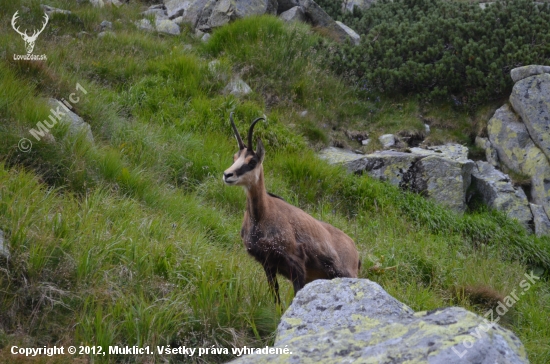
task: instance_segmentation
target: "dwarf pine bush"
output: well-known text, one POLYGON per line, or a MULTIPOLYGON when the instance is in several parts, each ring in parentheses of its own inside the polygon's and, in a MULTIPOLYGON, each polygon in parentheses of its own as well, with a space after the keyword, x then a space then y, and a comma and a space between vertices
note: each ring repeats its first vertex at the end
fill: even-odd
POLYGON ((328 1, 320 0, 320 4, 334 17, 343 21, 363 36, 359 47, 348 44, 331 51, 331 64, 338 72, 347 74, 365 90, 387 93, 419 93, 431 99, 450 99, 458 106, 463 105, 474 106, 487 100, 500 97, 509 92, 512 84, 508 71, 524 64, 550 64, 550 5, 526 0, 500 1, 487 5, 484 10, 476 3, 464 3, 440 0, 381 0, 365 12, 344 13, 328 1))

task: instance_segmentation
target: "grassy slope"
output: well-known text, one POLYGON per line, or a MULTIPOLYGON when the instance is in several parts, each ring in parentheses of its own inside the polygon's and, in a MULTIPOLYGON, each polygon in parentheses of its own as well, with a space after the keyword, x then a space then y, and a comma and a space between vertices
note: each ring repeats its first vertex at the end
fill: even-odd
MULTIPOLYGON (((361 276, 379 282, 389 293, 419 311, 456 303, 475 311, 467 302, 451 299, 452 286, 486 283, 506 295, 516 289, 527 269, 550 266, 549 239, 535 239, 497 213, 478 212, 459 217, 428 201, 365 177, 344 175, 343 170, 318 162, 302 135, 321 143, 326 136, 325 126, 356 122, 373 107, 322 68, 315 50, 319 40, 300 25, 292 29, 271 18, 248 19, 218 31, 206 46, 186 34, 168 38, 138 31, 132 24, 141 9, 138 5, 101 10, 67 1, 51 1, 50 5, 72 10, 76 16, 54 16, 37 43, 35 54, 47 53, 47 64, 10 61, 10 54, 24 52, 21 39, 9 26, 9 18, 22 4, 32 8, 27 20, 40 23, 39 1, 1 1, 0 48, 7 55, 0 63, 0 226, 11 243, 12 259, 0 267, 0 362, 14 360, 7 350, 12 345, 114 345, 259 346, 271 342, 280 315, 269 296, 262 270, 244 251, 238 235, 245 199, 242 190, 223 186, 220 177, 236 148, 228 123, 229 111, 235 111, 238 124, 243 131, 251 119, 266 112, 269 122, 256 128, 267 149, 265 167, 268 189, 347 232, 357 243, 364 263, 361 276), (96 144, 67 135, 67 129, 57 125, 51 130, 57 142, 34 141, 27 130, 48 116, 47 97, 67 98, 79 82, 87 91, 75 109, 92 127, 96 144), (231 73, 240 73, 256 92, 241 100, 221 93, 231 73), (96 38, 94 30, 104 18, 113 22, 117 37, 96 38), (30 153, 19 153, 16 143, 25 136, 35 143, 30 153), (82 30, 92 33, 91 37, 66 39, 82 30), (212 58, 220 60, 217 70, 207 67, 212 58), (297 114, 306 108, 309 112, 304 122, 297 114)), ((532 363, 547 363, 550 357, 549 284, 543 281, 525 293, 505 320, 524 342, 532 363)), ((288 305, 292 292, 286 281, 283 287, 288 305)), ((228 356, 208 356, 206 361, 225 361, 228 356)), ((118 360, 140 360, 144 358, 123 357, 118 360)))

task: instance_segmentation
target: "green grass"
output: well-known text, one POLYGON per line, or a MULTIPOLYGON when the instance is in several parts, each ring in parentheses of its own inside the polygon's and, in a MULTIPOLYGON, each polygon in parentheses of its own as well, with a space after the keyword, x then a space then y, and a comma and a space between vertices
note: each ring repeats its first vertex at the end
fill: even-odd
MULTIPOLYGON (((252 119, 265 113, 268 121, 257 125, 256 132, 266 147, 265 171, 267 188, 313 215, 346 231, 356 242, 364 264, 360 276, 379 282, 388 292, 418 311, 457 303, 479 313, 480 309, 452 297, 454 286, 486 284, 506 295, 517 288, 526 270, 541 272, 550 268, 550 244, 548 238, 535 238, 496 212, 479 211, 459 217, 432 202, 368 178, 350 175, 317 159, 310 144, 326 144, 331 128, 361 122, 361 115, 375 105, 326 70, 316 46, 322 40, 302 25, 289 26, 271 17, 249 18, 218 30, 206 45, 185 32, 176 38, 140 32, 132 25, 141 9, 138 3, 114 9, 93 9, 91 5, 55 0, 50 5, 73 10, 74 18, 54 17, 36 44, 35 54, 48 54, 48 63, 19 63, 8 58, 0 60, 0 226, 10 244, 11 260, 0 262, 0 362, 11 362, 10 345, 184 345, 190 347, 247 347, 271 344, 281 313, 273 303, 261 267, 245 253, 239 234, 245 202, 243 190, 222 185, 221 174, 231 163, 236 146, 227 118, 232 110, 242 134, 252 119), (87 91, 74 108, 92 127, 95 143, 70 135, 66 127, 56 126, 51 130, 56 142, 32 139, 28 130, 49 116, 48 97, 67 97, 79 82, 87 91), (238 73, 255 91, 242 99, 222 94, 227 80, 238 73), (114 21, 116 37, 96 39, 94 28, 104 19, 114 21), (22 136, 34 141, 30 153, 21 153, 16 146, 22 136), (75 35, 84 29, 92 35, 81 39, 75 35), (208 64, 215 59, 220 61, 215 68, 208 64), (308 113, 304 120, 298 114, 307 109, 308 113), (68 34, 76 39, 59 37, 68 34)), ((549 301, 550 287, 546 279, 529 290, 517 304, 507 326, 521 338, 533 363, 546 363, 550 357, 549 301)), ((9 18, 22 4, 32 9, 27 20, 39 22, 38 1, 0 2, 0 7, 7 10, 0 23, 0 53, 23 53, 22 40, 11 29, 9 18)), ((383 105, 364 125, 374 128, 396 122, 390 101, 382 100, 383 105)), ((140 356, 94 357, 95 361, 132 362, 143 360, 140 356)), ((281 282, 286 308, 292 300, 291 284, 281 282)), ((231 357, 211 355, 203 358, 207 362, 225 362, 231 357)), ((404 101, 405 115, 412 115, 419 105, 404 101)), ((58 362, 72 362, 72 356, 54 358, 58 362)), ((154 359, 184 361, 181 356, 154 359)), ((442 108, 437 115, 456 116, 442 108)))

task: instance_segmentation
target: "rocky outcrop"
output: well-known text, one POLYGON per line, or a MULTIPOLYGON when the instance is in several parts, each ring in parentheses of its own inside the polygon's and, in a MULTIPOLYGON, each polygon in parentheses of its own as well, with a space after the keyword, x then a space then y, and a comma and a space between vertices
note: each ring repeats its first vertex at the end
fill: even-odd
POLYGON ((550 66, 536 65, 527 65, 529 66, 518 67, 511 70, 511 77, 514 82, 517 82, 523 79, 528 77, 545 73, 550 73, 550 66))
POLYGON ((510 98, 510 102, 516 113, 520 116, 528 131, 533 142, 540 148, 547 158, 550 158, 550 74, 544 73, 539 75, 527 77, 515 83, 510 98))
POLYGON ((489 121, 487 128, 491 145, 496 149, 502 168, 510 170, 518 174, 528 176, 531 181, 531 198, 533 203, 543 206, 548 216, 550 209, 550 184, 546 181, 550 181, 550 164, 547 157, 540 148, 536 146, 529 133, 526 126, 508 105, 505 105, 496 111, 494 115, 489 121))
POLYGON ((478 161, 472 172, 472 185, 486 205, 497 210, 502 211, 509 217, 518 221, 527 228, 529 224, 533 219, 533 216, 527 197, 522 189, 513 186, 509 176, 498 170, 492 165, 487 162, 482 161, 478 161))
POLYGON ((374 364, 400 362, 443 364, 479 363, 483 364, 506 363, 513 364, 528 363, 523 345, 514 333, 488 321, 462 308, 452 307, 420 312, 415 312, 409 307, 393 298, 377 284, 365 279, 344 278, 331 280, 316 280, 300 290, 283 316, 278 327, 274 348, 288 348, 288 354, 254 354, 241 357, 232 363, 330 363, 357 362, 374 364))
POLYGON ((67 124, 69 127, 69 133, 72 135, 79 135, 82 133, 88 141, 93 142, 94 140, 90 125, 87 123, 79 116, 67 108, 61 101, 51 98, 48 101, 49 106, 51 106, 53 110, 61 110, 59 122, 63 124, 67 124))
POLYGON ((277 0, 208 0, 198 18, 196 29, 203 31, 207 31, 227 24, 231 21, 249 16, 256 15, 271 14, 275 15, 277 11, 277 0))
POLYGON ((235 20, 250 16, 267 14, 278 15, 285 21, 307 21, 317 27, 326 28, 326 34, 338 41, 342 42, 348 40, 357 45, 360 41, 360 36, 354 31, 343 23, 334 21, 314 0, 165 0, 164 4, 157 4, 150 7, 142 14, 146 16, 154 15, 156 26, 152 25, 148 19, 142 19, 135 23, 140 29, 149 31, 156 30, 163 33, 177 35, 180 31, 178 24, 188 23, 196 33, 202 35, 235 20))
POLYGON ((446 205, 459 212, 463 212, 466 208, 466 193, 471 181, 471 174, 474 164, 471 160, 467 159, 467 148, 459 145, 443 145, 429 149, 411 148, 409 153, 393 151, 383 151, 365 155, 361 155, 333 148, 328 148, 322 151, 320 156, 331 163, 344 165, 350 172, 359 173, 366 173, 370 176, 403 188, 432 198, 446 205))

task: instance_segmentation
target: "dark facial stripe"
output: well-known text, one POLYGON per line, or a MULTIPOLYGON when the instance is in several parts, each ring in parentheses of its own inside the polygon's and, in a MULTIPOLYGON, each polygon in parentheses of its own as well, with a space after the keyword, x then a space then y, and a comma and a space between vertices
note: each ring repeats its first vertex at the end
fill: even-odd
POLYGON ((237 177, 241 176, 254 169, 257 165, 257 161, 253 157, 248 163, 244 164, 239 168, 237 169, 235 173, 237 177))

